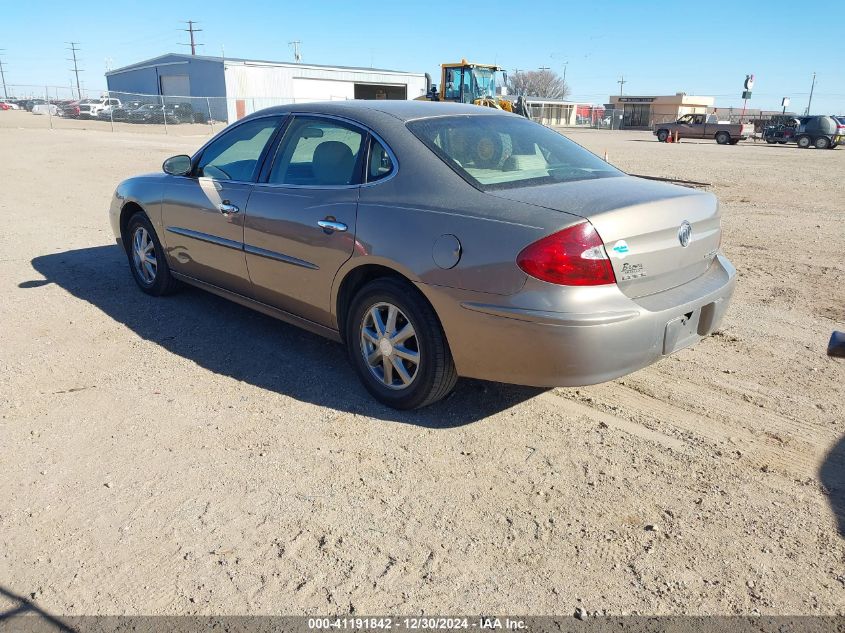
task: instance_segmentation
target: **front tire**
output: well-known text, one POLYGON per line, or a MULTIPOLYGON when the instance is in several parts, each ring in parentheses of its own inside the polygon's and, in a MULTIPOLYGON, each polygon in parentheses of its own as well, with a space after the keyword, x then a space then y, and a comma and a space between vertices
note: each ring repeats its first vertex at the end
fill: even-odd
POLYGON ((140 289, 147 294, 154 296, 160 296, 169 294, 176 290, 178 283, 171 275, 162 246, 154 229, 148 217, 142 212, 137 212, 128 221, 125 236, 125 246, 131 272, 140 289))
POLYGON ((811 145, 811 141, 810 137, 806 136, 800 136, 796 141, 799 148, 808 149, 811 145))
POLYGON ((457 380, 457 374, 448 344, 437 316, 422 295, 410 284, 394 278, 381 278, 370 282, 360 290, 353 300, 346 319, 345 340, 350 360, 365 388, 380 402, 393 408, 405 410, 425 407, 443 398, 451 392, 457 380))

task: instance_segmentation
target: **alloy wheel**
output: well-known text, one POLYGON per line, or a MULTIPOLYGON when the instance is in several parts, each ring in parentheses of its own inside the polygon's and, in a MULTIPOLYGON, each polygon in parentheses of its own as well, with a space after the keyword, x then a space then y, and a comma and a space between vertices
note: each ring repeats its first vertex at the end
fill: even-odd
POLYGON ((400 390, 409 387, 417 376, 420 365, 420 348, 415 329, 405 314, 396 306, 390 303, 382 302, 371 306, 362 319, 360 335, 361 351, 371 374, 383 385, 391 389, 400 390))
POLYGON ((150 234, 143 226, 138 226, 134 232, 132 242, 132 259, 135 270, 140 279, 147 285, 151 285, 155 282, 158 264, 155 249, 155 245, 150 234))

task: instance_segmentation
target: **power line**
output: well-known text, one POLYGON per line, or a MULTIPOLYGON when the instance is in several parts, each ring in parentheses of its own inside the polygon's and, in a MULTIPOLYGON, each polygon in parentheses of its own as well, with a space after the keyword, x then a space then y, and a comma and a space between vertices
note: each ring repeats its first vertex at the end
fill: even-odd
POLYGON ((188 44, 183 43, 180 45, 190 46, 191 50, 191 55, 194 56, 196 55, 196 46, 201 46, 204 44, 196 44, 194 34, 203 30, 194 28, 194 24, 198 23, 191 20, 185 22, 188 26, 187 30, 186 28, 181 30, 190 34, 190 43, 188 44))
POLYGON ((808 102, 807 107, 805 111, 805 115, 808 116, 810 115, 811 106, 816 78, 816 72, 814 72, 808 102))
POLYGON ((300 47, 302 42, 299 40, 288 42, 289 46, 293 46, 294 52, 294 60, 297 64, 301 62, 301 52, 300 47))
POLYGON ((69 50, 72 52, 72 59, 68 59, 68 61, 73 61, 74 66, 73 71, 75 75, 78 99, 81 100, 82 99, 82 95, 80 86, 79 73, 84 71, 79 69, 78 64, 78 59, 76 54, 80 49, 77 48, 78 44, 77 42, 67 42, 70 46, 69 50))

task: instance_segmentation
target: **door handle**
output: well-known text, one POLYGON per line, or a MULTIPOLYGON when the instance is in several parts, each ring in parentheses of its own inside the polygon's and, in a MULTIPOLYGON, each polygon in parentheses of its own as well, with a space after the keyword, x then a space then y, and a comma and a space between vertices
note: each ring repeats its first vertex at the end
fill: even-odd
POLYGON ((327 232, 332 232, 334 231, 343 232, 347 231, 348 228, 346 224, 332 220, 321 220, 317 222, 318 226, 322 228, 327 232))
POLYGON ((239 207, 228 202, 226 200, 217 206, 219 210, 223 215, 235 214, 239 212, 239 207))

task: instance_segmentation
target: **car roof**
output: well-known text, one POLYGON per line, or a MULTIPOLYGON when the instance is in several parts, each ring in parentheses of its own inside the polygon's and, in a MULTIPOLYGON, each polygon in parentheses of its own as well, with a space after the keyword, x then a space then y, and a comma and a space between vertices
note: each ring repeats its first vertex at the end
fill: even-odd
POLYGON ((273 114, 277 113, 282 114, 293 112, 312 113, 363 118, 370 118, 377 113, 387 114, 403 121, 433 117, 455 115, 486 115, 507 114, 501 110, 469 104, 436 102, 425 100, 346 100, 340 101, 313 102, 270 107, 249 116, 273 114))

